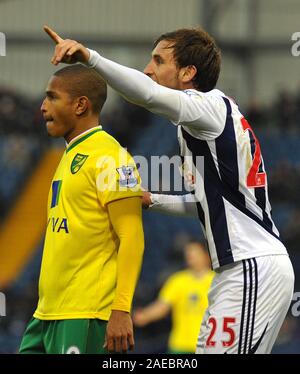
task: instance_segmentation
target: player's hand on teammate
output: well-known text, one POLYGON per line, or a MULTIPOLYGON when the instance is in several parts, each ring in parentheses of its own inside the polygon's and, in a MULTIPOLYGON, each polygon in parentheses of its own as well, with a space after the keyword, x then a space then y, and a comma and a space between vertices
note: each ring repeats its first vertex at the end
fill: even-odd
POLYGON ((142 202, 142 206, 144 209, 148 209, 151 204, 152 204, 151 197, 151 193, 147 191, 143 191, 142 202))
POLYGON ((133 326, 131 317, 129 313, 121 311, 116 310, 112 310, 110 318, 107 325, 106 333, 105 342, 103 347, 107 349, 111 353, 124 353, 129 350, 133 350, 134 346, 133 326))
POLYGON ((60 63, 73 64, 79 62, 87 63, 89 59, 89 53, 88 49, 81 44, 74 40, 67 39, 63 39, 53 30, 49 26, 44 26, 44 30, 56 44, 55 50, 51 62, 52 64, 57 65, 60 63))

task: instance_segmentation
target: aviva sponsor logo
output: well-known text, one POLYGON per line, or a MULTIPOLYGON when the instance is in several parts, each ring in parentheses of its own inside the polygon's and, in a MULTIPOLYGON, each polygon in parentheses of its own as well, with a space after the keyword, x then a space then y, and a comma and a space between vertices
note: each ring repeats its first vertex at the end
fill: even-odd
POLYGON ((61 231, 63 231, 68 234, 69 233, 68 222, 67 218, 61 218, 51 217, 48 219, 47 228, 49 225, 53 232, 57 232, 58 233, 61 231))

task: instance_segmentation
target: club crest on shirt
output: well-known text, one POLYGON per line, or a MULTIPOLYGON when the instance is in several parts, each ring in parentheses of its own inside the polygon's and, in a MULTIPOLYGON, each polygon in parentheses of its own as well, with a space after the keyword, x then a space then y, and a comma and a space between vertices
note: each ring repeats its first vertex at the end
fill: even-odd
POLYGON ((72 161, 71 166, 71 170, 72 174, 74 174, 78 172, 85 162, 88 157, 88 155, 84 155, 84 154, 77 153, 72 161))
POLYGON ((134 171, 135 167, 133 166, 123 166, 121 167, 116 169, 119 175, 119 183, 121 187, 127 187, 131 188, 136 186, 138 182, 138 180, 134 175, 134 171))

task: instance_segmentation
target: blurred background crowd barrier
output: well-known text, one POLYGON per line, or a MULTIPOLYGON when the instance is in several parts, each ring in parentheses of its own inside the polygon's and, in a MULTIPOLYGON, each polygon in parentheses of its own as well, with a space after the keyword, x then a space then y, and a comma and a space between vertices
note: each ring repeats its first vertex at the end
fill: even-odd
MULTIPOLYGON (((0 0, 0 30, 6 37, 6 56, 0 56, 0 288, 6 297, 6 316, 0 317, 0 353, 16 353, 24 329, 34 310, 37 299, 37 287, 46 219, 46 201, 50 180, 64 147, 64 141, 51 139, 47 136, 40 110, 46 84, 55 69, 50 63, 52 45, 42 30, 43 24, 49 24, 63 36, 79 40, 106 56, 126 65, 142 70, 149 58, 153 41, 160 33, 183 27, 202 26, 214 36, 222 50, 223 64, 218 88, 235 99, 259 138, 268 175, 270 199, 273 207, 273 216, 292 259, 296 275, 295 292, 300 291, 300 89, 300 58, 292 55, 292 35, 299 30, 300 4, 297 0, 86 0, 83 5, 81 0, 0 0)), ((198 222, 190 218, 168 217, 152 212, 144 212, 144 225, 146 244, 143 268, 134 301, 134 307, 143 306, 156 298, 159 289, 169 274, 183 267, 182 248, 191 237, 204 240, 198 222)), ((154 155, 178 155, 176 128, 165 120, 127 103, 111 91, 101 120, 103 127, 134 155, 142 155, 149 159, 154 155)), ((163 353, 166 349, 170 322, 168 318, 142 329, 136 329, 136 353, 163 353)), ((273 353, 300 353, 300 317, 289 312, 273 353)))

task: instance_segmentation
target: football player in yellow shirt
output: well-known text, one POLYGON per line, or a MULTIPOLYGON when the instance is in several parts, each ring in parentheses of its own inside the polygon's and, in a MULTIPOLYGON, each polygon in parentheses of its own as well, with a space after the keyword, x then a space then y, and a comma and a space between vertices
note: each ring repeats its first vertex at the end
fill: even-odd
POLYGON ((56 72, 49 81, 41 109, 46 123, 48 134, 54 137, 65 137, 66 149, 53 178, 48 197, 48 219, 39 284, 39 302, 33 317, 27 327, 20 348, 20 353, 90 353, 125 352, 134 347, 133 327, 130 313, 133 295, 141 267, 144 245, 141 209, 141 194, 140 179, 134 161, 124 148, 99 125, 99 115, 106 100, 107 90, 106 84, 98 74, 91 69, 78 64, 66 67, 56 72))
POLYGON ((172 315, 172 327, 169 338, 168 347, 169 353, 195 353, 198 334, 203 316, 208 305, 208 293, 214 274, 210 269, 210 263, 208 255, 202 244, 195 242, 190 242, 184 247, 184 252, 187 268, 181 271, 176 272, 167 279, 160 291, 158 298, 154 302, 143 308, 137 309, 133 315, 133 320, 136 326, 142 327, 147 325, 152 322, 159 320, 167 316, 171 311, 172 315))

